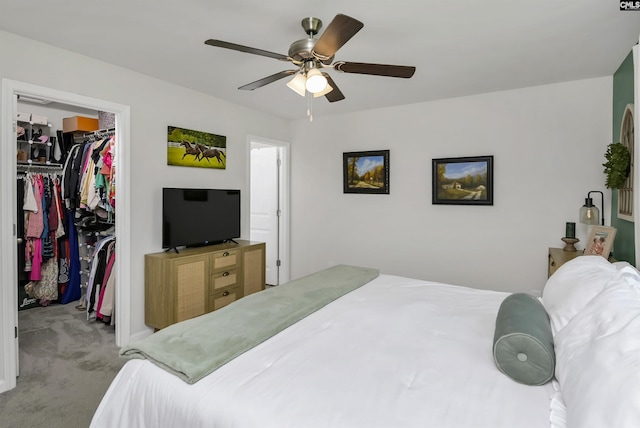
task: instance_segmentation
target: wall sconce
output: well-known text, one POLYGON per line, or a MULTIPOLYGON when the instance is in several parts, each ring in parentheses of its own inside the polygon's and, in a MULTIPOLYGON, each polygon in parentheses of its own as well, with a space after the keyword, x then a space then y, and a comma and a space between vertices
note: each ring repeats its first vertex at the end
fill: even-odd
POLYGON ((580 208, 579 217, 579 222, 590 225, 595 225, 600 224, 604 226, 604 203, 603 192, 599 191, 589 191, 584 205, 580 208), (601 197, 602 216, 600 220, 599 209, 594 205, 591 197, 591 193, 599 193, 601 197))

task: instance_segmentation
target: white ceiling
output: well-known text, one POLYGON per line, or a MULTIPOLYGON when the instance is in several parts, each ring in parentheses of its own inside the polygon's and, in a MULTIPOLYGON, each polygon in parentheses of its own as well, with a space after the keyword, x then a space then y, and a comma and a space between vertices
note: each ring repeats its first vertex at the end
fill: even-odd
MULTIPOLYGON (((337 52, 335 60, 417 66, 417 71, 411 79, 405 79, 330 72, 346 99, 333 104, 320 97, 313 102, 313 116, 335 114, 587 78, 612 75, 638 40, 640 33, 640 12, 620 11, 618 2, 611 0, 546 0, 524 1, 502 0, 465 1, 437 0, 315 0, 236 0, 232 1, 208 0, 113 0, 100 2, 93 0, 0 0, 0 29, 70 50, 255 109, 267 111, 287 119, 305 118, 307 104, 305 99, 288 89, 284 79, 252 91, 239 91, 238 87, 283 70, 295 68, 288 63, 265 57, 206 46, 204 40, 213 38, 287 55, 291 42, 307 37, 299 23, 304 18, 312 15, 323 20, 325 28, 338 12, 363 21, 365 27, 337 52)), ((47 68, 34 59, 34 67, 47 68)))

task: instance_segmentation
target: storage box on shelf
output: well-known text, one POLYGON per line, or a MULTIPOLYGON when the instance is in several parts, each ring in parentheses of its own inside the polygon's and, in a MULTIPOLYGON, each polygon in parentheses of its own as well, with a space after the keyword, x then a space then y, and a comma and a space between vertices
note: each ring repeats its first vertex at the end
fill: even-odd
POLYGON ((16 119, 18 121, 26 122, 30 122, 31 118, 31 114, 22 112, 17 112, 16 119))
POLYGON ((99 129, 99 124, 98 119, 91 118, 82 116, 76 116, 68 118, 63 118, 63 133, 76 132, 89 132, 94 131, 99 129))
POLYGON ((46 116, 42 116, 34 114, 31 114, 31 118, 30 122, 37 125, 48 125, 48 119, 46 116))

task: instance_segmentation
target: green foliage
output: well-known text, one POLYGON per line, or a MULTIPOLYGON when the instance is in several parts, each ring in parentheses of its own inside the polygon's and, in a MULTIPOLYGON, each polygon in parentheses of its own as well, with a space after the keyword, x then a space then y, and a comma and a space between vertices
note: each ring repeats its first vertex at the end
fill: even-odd
POLYGON ((226 137, 214 134, 204 132, 169 126, 167 134, 167 138, 169 142, 174 142, 178 143, 181 141, 185 140, 191 143, 196 143, 203 144, 209 147, 226 148, 226 137))
POLYGON ((605 154, 606 163, 602 164, 605 167, 604 172, 606 176, 606 188, 616 189, 621 188, 624 184, 629 174, 630 168, 630 153, 626 146, 620 143, 613 143, 609 145, 605 154))
POLYGON ((186 150, 182 147, 168 147, 167 152, 167 164, 170 165, 205 168, 224 169, 226 168, 226 157, 222 157, 220 164, 215 158, 208 162, 206 159, 202 160, 196 160, 194 156, 190 155, 184 156, 186 150))

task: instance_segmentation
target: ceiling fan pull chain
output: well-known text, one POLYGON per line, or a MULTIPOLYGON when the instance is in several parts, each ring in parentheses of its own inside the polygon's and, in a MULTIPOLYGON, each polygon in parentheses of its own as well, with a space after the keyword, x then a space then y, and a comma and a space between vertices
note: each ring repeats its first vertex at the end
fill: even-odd
POLYGON ((308 105, 307 112, 307 116, 309 117, 309 121, 312 122, 313 120, 312 107, 312 103, 313 95, 308 91, 306 91, 306 96, 308 105))

